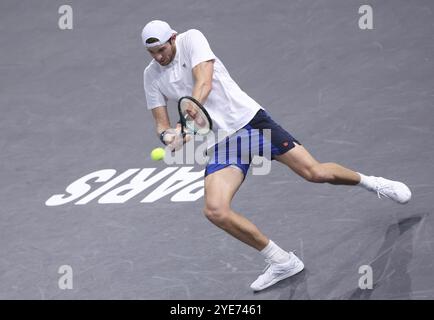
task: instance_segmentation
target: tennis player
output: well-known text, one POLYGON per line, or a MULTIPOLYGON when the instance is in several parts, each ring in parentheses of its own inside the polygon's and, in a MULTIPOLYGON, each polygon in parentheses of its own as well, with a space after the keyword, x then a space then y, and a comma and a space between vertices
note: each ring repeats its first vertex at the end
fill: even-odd
MULTIPOLYGON (((193 29, 179 34, 164 21, 154 20, 145 25, 142 31, 142 42, 153 59, 144 71, 144 86, 148 108, 152 111, 158 135, 162 143, 174 146, 182 142, 179 125, 172 126, 167 111, 167 100, 177 101, 182 96, 192 96, 206 108, 213 122, 213 130, 221 130, 228 133, 226 141, 241 129, 271 129, 271 158, 285 165, 309 182, 339 185, 359 186, 378 195, 378 197, 385 197, 401 204, 407 203, 411 197, 411 190, 403 183, 379 177, 363 175, 335 163, 321 163, 312 156, 297 139, 276 123, 262 107, 242 90, 232 78, 219 58, 215 56, 206 38, 200 31, 193 29)), ((231 153, 232 158, 221 163, 208 163, 205 170, 205 197, 204 214, 211 222, 239 240, 259 251, 269 264, 267 269, 251 284, 251 288, 256 291, 262 290, 303 270, 304 264, 293 252, 284 250, 266 236, 249 220, 231 208, 232 199, 244 180, 249 168, 249 163, 240 163, 238 156, 231 153)), ((225 147, 219 148, 219 152, 225 152, 225 147)))

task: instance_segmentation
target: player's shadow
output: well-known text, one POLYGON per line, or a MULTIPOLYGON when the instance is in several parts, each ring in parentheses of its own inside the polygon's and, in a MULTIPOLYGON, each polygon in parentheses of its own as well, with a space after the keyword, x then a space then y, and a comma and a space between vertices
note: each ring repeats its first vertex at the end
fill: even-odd
POLYGON ((383 243, 375 257, 370 265, 373 271, 373 289, 362 289, 358 288, 343 295, 341 298, 344 299, 365 300, 370 299, 375 290, 384 285, 388 286, 387 291, 396 293, 401 298, 407 299, 410 298, 411 288, 411 279, 408 273, 408 266, 412 259, 413 255, 413 242, 415 226, 419 224, 425 214, 421 214, 400 220, 396 223, 389 226, 385 234, 383 243), (407 231, 410 231, 409 239, 405 239, 402 243, 398 244, 398 242, 407 231))
MULTIPOLYGON (((373 271, 373 289, 354 289, 339 297, 333 299, 350 299, 359 300, 369 299, 375 290, 387 283, 388 287, 388 292, 396 292, 400 298, 410 298, 411 288, 411 280, 408 273, 408 266, 412 259, 414 231, 416 227, 427 214, 422 214, 402 219, 387 228, 383 242, 375 257, 370 265, 373 271), (409 238, 404 239, 398 246, 398 243, 409 230, 410 232, 409 238)), ((254 293, 258 295, 276 289, 281 292, 279 299, 286 300, 292 300, 296 299, 305 300, 310 300, 312 299, 308 291, 306 278, 307 279, 309 275, 309 269, 304 269, 301 273, 284 280, 270 287, 259 292, 254 293)), ((336 278, 329 281, 335 283, 336 278)))

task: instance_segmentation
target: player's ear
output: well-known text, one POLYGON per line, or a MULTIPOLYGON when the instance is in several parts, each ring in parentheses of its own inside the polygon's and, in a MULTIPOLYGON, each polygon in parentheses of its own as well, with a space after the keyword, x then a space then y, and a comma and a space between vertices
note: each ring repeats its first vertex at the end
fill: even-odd
POLYGON ((169 40, 171 45, 172 44, 173 44, 177 36, 177 34, 173 34, 169 40))

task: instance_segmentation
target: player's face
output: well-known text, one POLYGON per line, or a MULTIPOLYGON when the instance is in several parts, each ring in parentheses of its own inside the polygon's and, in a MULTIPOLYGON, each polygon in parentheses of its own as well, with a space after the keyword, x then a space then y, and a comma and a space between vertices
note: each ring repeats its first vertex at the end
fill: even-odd
POLYGON ((172 41, 166 43, 162 45, 158 46, 154 48, 149 48, 148 51, 151 55, 160 65, 165 66, 171 63, 175 56, 176 50, 175 43, 172 39, 172 41))

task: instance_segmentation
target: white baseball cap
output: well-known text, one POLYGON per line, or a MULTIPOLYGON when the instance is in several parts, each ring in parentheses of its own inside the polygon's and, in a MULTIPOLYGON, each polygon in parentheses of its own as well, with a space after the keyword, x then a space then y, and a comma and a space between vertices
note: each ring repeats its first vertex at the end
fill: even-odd
POLYGON ((172 30, 168 23, 160 20, 153 20, 147 24, 143 29, 141 35, 143 43, 147 48, 150 48, 161 45, 165 43, 170 39, 172 35, 178 33, 174 30, 172 30), (154 38, 158 40, 157 42, 147 43, 147 39, 154 38))

